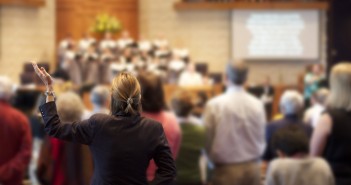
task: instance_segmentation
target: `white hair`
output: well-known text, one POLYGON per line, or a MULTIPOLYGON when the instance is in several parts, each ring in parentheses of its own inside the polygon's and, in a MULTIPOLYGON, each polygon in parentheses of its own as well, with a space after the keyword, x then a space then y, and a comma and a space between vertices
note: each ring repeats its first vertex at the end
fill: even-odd
POLYGON ((67 122, 69 122, 80 121, 81 119, 85 108, 83 103, 80 97, 76 94, 72 92, 66 92, 59 95, 56 102, 57 106, 57 110, 60 117, 62 121, 67 122))
POLYGON ((106 86, 98 85, 92 89, 90 99, 93 104, 101 106, 106 105, 104 104, 108 101, 110 94, 110 90, 106 86))
POLYGON ((303 96, 297 91, 295 90, 288 90, 284 92, 280 100, 280 106, 281 110, 284 114, 285 115, 297 114, 301 112, 304 106, 303 96))
POLYGON ((325 104, 329 95, 329 90, 326 88, 321 88, 318 90, 312 95, 314 100, 318 103, 322 105, 326 105, 325 104))
POLYGON ((8 101, 11 97, 13 94, 13 87, 14 87, 11 80, 8 77, 4 76, 0 76, 0 100, 3 100, 8 101))

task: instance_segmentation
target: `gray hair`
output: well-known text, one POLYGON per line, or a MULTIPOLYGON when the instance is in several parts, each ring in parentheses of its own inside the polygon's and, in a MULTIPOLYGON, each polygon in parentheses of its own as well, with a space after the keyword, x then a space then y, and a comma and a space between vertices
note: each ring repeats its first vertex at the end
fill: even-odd
POLYGON ((246 82, 248 73, 248 68, 246 64, 242 62, 231 62, 227 64, 226 73, 228 80, 229 80, 233 83, 237 85, 242 85, 246 82))
POLYGON ((105 105, 108 100, 110 96, 110 89, 105 86, 99 85, 95 87, 94 87, 91 92, 90 99, 93 104, 101 106, 105 105))
POLYGON ((326 88, 320 88, 320 89, 316 91, 313 95, 313 99, 318 103, 324 105, 326 102, 329 95, 329 90, 326 88))
POLYGON ((0 76, 0 100, 3 100, 8 101, 11 97, 13 94, 13 86, 12 82, 8 77, 4 76, 0 76))
POLYGON ((60 118, 63 122, 69 122, 80 121, 81 119, 85 108, 81 99, 78 95, 72 92, 66 92, 59 95, 56 102, 58 114, 59 114, 60 118))
POLYGON ((280 106, 281 110, 284 114, 285 115, 299 114, 302 110, 304 106, 303 96, 297 91, 295 90, 288 90, 284 92, 280 100, 280 106))

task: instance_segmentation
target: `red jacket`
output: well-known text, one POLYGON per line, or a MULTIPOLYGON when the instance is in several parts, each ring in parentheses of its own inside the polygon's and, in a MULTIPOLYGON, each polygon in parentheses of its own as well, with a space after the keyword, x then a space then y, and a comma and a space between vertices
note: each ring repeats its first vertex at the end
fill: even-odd
POLYGON ((31 157, 31 150, 32 146, 30 125, 26 116, 17 110, 13 108, 8 104, 4 102, 0 102, 0 184, 7 185, 19 185, 21 184, 31 157))

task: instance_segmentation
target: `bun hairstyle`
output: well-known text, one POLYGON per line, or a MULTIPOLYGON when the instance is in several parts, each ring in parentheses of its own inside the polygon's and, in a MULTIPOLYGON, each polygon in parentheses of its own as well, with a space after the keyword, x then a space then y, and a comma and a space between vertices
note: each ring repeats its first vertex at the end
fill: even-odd
POLYGON ((111 104, 111 113, 112 115, 121 116, 129 116, 138 115, 141 111, 141 90, 140 85, 136 77, 132 74, 123 72, 113 79, 112 85, 111 104))

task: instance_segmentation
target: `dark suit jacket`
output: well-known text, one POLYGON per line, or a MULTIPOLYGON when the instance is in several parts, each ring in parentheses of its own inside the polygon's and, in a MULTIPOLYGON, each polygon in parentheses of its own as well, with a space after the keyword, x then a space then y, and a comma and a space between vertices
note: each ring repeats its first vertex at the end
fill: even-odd
POLYGON ((146 170, 151 159, 153 159, 158 167, 154 181, 150 184, 155 184, 164 185, 173 184, 176 174, 176 170, 169 146, 161 124, 153 120, 138 116, 114 116, 99 114, 94 115, 90 119, 79 122, 68 123, 62 123, 58 116, 55 102, 50 102, 39 107, 45 123, 45 131, 51 136, 64 140, 89 145, 90 149, 92 153, 95 167, 92 182, 93 185, 147 185, 146 170))

